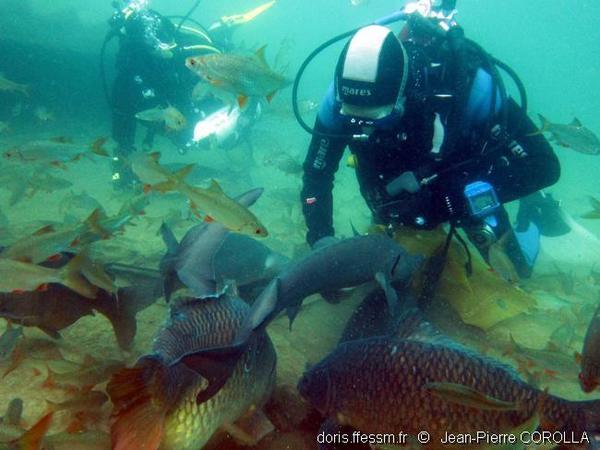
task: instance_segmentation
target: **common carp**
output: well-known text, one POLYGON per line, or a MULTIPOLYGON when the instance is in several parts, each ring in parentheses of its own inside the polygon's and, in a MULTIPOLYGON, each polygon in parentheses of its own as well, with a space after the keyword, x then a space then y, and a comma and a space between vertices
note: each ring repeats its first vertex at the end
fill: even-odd
POLYGON ((421 430, 427 430, 431 439, 428 445, 437 449, 447 433, 475 435, 478 430, 494 433, 509 432, 519 427, 538 414, 541 430, 565 432, 580 442, 591 443, 600 429, 600 400, 586 401, 570 401, 550 395, 527 384, 509 367, 487 357, 482 356, 435 332, 414 310, 410 310, 399 321, 400 326, 391 334, 341 343, 323 360, 308 370, 298 384, 299 392, 325 417, 341 426, 349 426, 363 433, 406 433, 415 438, 421 430))
MULTIPOLYGON (((170 318, 154 339, 153 352, 139 359, 133 368, 123 370, 115 374, 109 383, 107 390, 114 405, 114 422, 111 428, 113 450, 163 449, 184 450, 197 450, 205 444, 217 429, 223 428, 246 443, 250 443, 249 435, 232 424, 248 411, 261 407, 270 394, 275 378, 276 355, 269 337, 264 333, 255 335, 253 340, 238 362, 231 375, 218 391, 207 396, 207 380, 197 373, 197 366, 203 364, 203 357, 196 358, 196 352, 204 348, 225 345, 230 342, 249 311, 249 306, 237 297, 225 296, 215 299, 178 298, 172 302, 170 318)), ((268 431, 268 426, 261 434, 268 431)), ((260 434, 254 437, 260 439, 260 434)))

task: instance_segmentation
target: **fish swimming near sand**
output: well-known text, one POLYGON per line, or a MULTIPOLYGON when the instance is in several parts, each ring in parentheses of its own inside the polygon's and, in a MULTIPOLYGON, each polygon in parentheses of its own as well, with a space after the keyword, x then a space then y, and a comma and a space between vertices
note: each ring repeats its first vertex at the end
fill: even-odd
MULTIPOLYGON (((247 236, 231 232, 217 221, 213 223, 197 225, 189 229, 179 244, 168 227, 164 223, 160 230, 167 247, 167 252, 161 261, 161 271, 165 280, 164 287, 165 297, 167 301, 179 279, 197 298, 216 297, 222 295, 228 284, 234 283, 240 289, 250 284, 270 281, 283 267, 289 261, 286 257, 272 251, 262 244, 247 236)), ((263 189, 254 189, 234 199, 245 207, 250 207, 262 193, 263 189)))
POLYGON ((18 83, 7 79, 4 75, 0 73, 0 91, 14 92, 20 93, 24 95, 29 96, 29 86, 27 85, 18 83))
MULTIPOLYGON (((161 297, 162 293, 162 285, 160 275, 157 271, 118 264, 111 264, 106 267, 107 272, 125 286, 119 288, 112 294, 103 289, 99 289, 94 299, 85 298, 73 291, 59 284, 50 284, 45 291, 35 291, 18 294, 0 293, 0 316, 25 326, 38 328, 54 339, 62 338, 60 332, 85 316, 93 316, 96 312, 106 317, 111 323, 119 346, 123 349, 130 348, 137 331, 136 315, 161 297)), ((53 261, 49 263, 58 268, 71 258, 64 255, 64 261, 53 261)))
MULTIPOLYGON (((234 425, 249 409, 257 413, 270 394, 275 378, 276 354, 267 333, 256 334, 228 379, 216 392, 207 393, 207 380, 196 372, 197 366, 204 363, 202 357, 196 357, 196 353, 203 348, 228 345, 249 311, 248 305, 240 299, 228 295, 215 299, 198 299, 182 297, 173 300, 169 319, 154 339, 152 353, 139 359, 135 366, 116 373, 109 382, 107 390, 113 403, 112 446, 113 450, 162 449, 195 450, 201 448, 220 427, 251 446, 250 435, 234 425)), ((257 442, 272 426, 263 428, 261 433, 253 437, 257 442)))
POLYGON ((54 193, 60 190, 68 188, 72 186, 72 182, 63 178, 54 176, 49 173, 43 173, 39 171, 31 174, 29 178, 15 180, 9 185, 4 185, 11 191, 11 195, 9 199, 9 205, 13 206, 18 202, 25 198, 30 199, 39 192, 54 193))
POLYGON ((212 180, 208 188, 204 188, 193 186, 185 182, 185 178, 194 168, 193 164, 187 166, 174 173, 159 164, 160 154, 156 153, 137 155, 132 165, 133 171, 143 180, 145 192, 154 191, 163 193, 177 191, 188 198, 192 211, 206 222, 218 222, 230 230, 256 237, 266 237, 268 233, 267 229, 250 210, 227 195, 215 180, 212 180))
POLYGON ((581 365, 581 371, 579 375, 579 379, 581 388, 584 392, 591 392, 600 387, 600 304, 599 304, 589 325, 586 334, 581 355, 576 355, 576 358, 581 365))
POLYGON ((231 372, 255 335, 263 332, 266 327, 281 311, 286 310, 290 321, 290 327, 301 306, 303 300, 310 295, 320 293, 328 297, 341 289, 355 286, 375 280, 384 290, 390 313, 395 315, 398 310, 398 298, 393 284, 401 283, 406 284, 422 260, 419 256, 409 255, 405 250, 385 234, 374 234, 337 241, 333 238, 334 243, 324 244, 300 260, 289 264, 280 274, 275 277, 255 300, 250 311, 232 342, 227 345, 202 349, 197 356, 203 358, 207 367, 218 366, 220 371, 211 381, 209 389, 216 390, 228 380, 231 372))
POLYGON ((265 47, 261 47, 255 54, 251 56, 227 53, 213 54, 187 58, 185 63, 187 67, 207 82, 207 86, 236 96, 239 106, 243 108, 246 104, 249 97, 265 98, 269 102, 277 91, 292 83, 283 76, 270 69, 265 59, 264 53, 265 47))
POLYGON ((83 222, 57 230, 54 225, 46 225, 35 232, 31 235, 23 237, 11 243, 5 248, 0 250, 0 259, 10 259, 37 264, 55 256, 64 251, 73 251, 77 247, 84 246, 101 239, 107 239, 120 230, 134 217, 139 214, 147 203, 147 199, 142 196, 124 204, 121 209, 116 215, 109 217, 105 215, 102 209, 96 208, 83 222))
POLYGON ((568 125, 552 123, 543 116, 538 113, 541 123, 541 128, 539 133, 549 132, 558 145, 563 147, 570 148, 578 152, 591 155, 596 155, 600 154, 600 141, 594 133, 582 125, 580 121, 576 118, 568 125))
POLYGON ((45 106, 37 106, 34 110, 34 117, 41 122, 45 122, 54 121, 57 119, 56 118, 53 112, 49 111, 45 106))
POLYGON ((555 397, 528 385, 509 367, 475 352, 437 333, 421 320, 418 312, 410 309, 399 322, 399 327, 391 334, 341 343, 324 359, 306 372, 298 384, 298 391, 331 423, 351 427, 363 433, 394 433, 403 432, 415 437, 423 429, 428 431, 432 448, 443 439, 446 432, 455 434, 474 433, 482 428, 491 433, 507 432, 519 428, 537 414, 541 430, 571 432, 580 438, 588 431, 590 440, 600 430, 600 400, 578 402, 555 397))
POLYGON ((523 376, 535 379, 536 378, 544 377, 555 380, 559 379, 567 381, 573 380, 577 375, 577 365, 573 359, 572 354, 568 354, 552 342, 548 343, 544 349, 530 348, 516 342, 511 334, 509 343, 502 354, 509 357, 515 361, 518 366, 518 370, 523 376))
POLYGON ((110 156, 103 146, 107 138, 99 138, 89 145, 72 143, 69 139, 61 137, 50 140, 40 140, 28 142, 4 152, 4 157, 12 161, 22 162, 43 163, 65 168, 64 163, 79 160, 82 156, 94 154, 105 157, 110 156))
POLYGON ((181 112, 176 108, 170 105, 163 108, 157 107, 136 113, 135 116, 138 120, 153 122, 164 122, 166 129, 173 131, 181 131, 187 125, 187 121, 181 112))
POLYGON ((384 291, 392 314, 396 313, 398 306, 398 299, 392 283, 397 282, 407 282, 422 261, 421 257, 408 254, 404 249, 385 234, 373 234, 340 240, 317 248, 303 258, 288 265, 286 269, 276 277, 254 303, 249 325, 252 329, 270 320, 283 310, 287 310, 291 325, 304 299, 315 293, 328 294, 344 288, 352 287, 375 280, 384 291))
POLYGON ((91 299, 95 298, 97 287, 93 286, 82 274, 83 265, 86 263, 83 255, 78 255, 63 267, 56 269, 49 268, 34 264, 17 261, 10 259, 0 258, 0 293, 14 293, 29 292, 37 290, 45 291, 50 283, 56 283, 61 284, 78 293, 84 297, 91 299))

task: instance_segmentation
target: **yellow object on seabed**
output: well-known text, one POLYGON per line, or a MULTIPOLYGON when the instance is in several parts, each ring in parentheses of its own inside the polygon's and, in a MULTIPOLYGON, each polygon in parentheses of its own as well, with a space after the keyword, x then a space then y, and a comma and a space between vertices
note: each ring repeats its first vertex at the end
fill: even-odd
MULTIPOLYGON (((469 276, 465 267, 467 259, 464 248, 454 238, 449 247, 446 261, 438 284, 434 302, 438 299, 446 300, 458 314, 464 323, 486 330, 503 321, 534 310, 537 304, 536 298, 503 279, 488 266, 475 249, 471 247, 472 261, 472 272, 469 276)), ((423 231, 404 228, 397 228, 394 232, 394 239, 408 251, 429 257, 444 245, 447 234, 440 226, 437 230, 423 231)), ((428 283, 427 274, 421 274, 416 283, 428 283)))
POLYGON ((272 0, 245 13, 234 15, 221 17, 221 22, 226 25, 238 25, 249 22, 264 12, 272 7, 276 2, 276 0, 272 0))

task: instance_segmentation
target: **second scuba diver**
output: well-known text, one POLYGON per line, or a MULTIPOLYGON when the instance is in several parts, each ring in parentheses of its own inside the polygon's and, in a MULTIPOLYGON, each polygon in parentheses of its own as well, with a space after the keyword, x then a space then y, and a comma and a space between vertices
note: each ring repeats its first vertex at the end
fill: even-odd
POLYGON ((476 44, 464 38, 462 29, 454 23, 446 33, 421 16, 404 29, 400 40, 388 27, 377 25, 364 27, 354 34, 341 53, 335 71, 334 81, 322 103, 305 160, 301 201, 308 230, 307 241, 311 246, 321 239, 334 235, 332 214, 334 177, 346 146, 350 149, 362 195, 372 213, 374 222, 392 227, 401 225, 421 229, 432 229, 445 222, 462 228, 487 261, 490 245, 507 234, 506 251, 520 277, 529 277, 538 252, 540 235, 558 235, 569 231, 559 215, 557 202, 538 191, 555 183, 560 175, 559 161, 545 138, 536 132, 536 127, 515 101, 507 97, 501 80, 489 56, 476 44), (514 231, 503 204, 522 198, 514 231))
MULTIPOLYGON (((222 101, 211 96, 194 99, 192 93, 199 78, 185 67, 186 57, 231 50, 231 32, 236 24, 220 21, 211 26, 211 35, 199 25, 192 27, 183 24, 185 17, 177 26, 168 18, 149 8, 147 0, 131 0, 123 7, 116 3, 116 11, 111 20, 112 33, 120 38, 116 64, 117 71, 110 99, 112 111, 112 136, 117 145, 113 155, 112 176, 115 187, 119 189, 131 187, 135 182, 136 178, 127 162, 127 157, 134 151, 137 123, 136 115, 143 111, 168 108, 175 112, 176 127, 166 133, 182 153, 197 144, 193 141, 195 124, 224 105, 222 101)), ((240 113, 244 120, 239 122, 249 126, 257 119, 260 112, 259 103, 252 103, 240 113)), ((149 129, 142 144, 145 149, 151 149, 155 133, 164 128, 161 123, 145 122, 149 129)))

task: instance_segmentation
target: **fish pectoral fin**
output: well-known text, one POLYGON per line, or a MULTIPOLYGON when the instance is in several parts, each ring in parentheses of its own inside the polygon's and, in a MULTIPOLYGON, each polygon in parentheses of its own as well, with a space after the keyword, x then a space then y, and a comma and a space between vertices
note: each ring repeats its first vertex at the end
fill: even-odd
POLYGON ((468 386, 460 384, 441 382, 431 382, 424 386, 436 395, 449 402, 482 410, 503 411, 508 411, 519 410, 518 403, 504 401, 487 395, 468 386))
POLYGON ((234 423, 225 423, 220 427, 228 433, 237 441, 241 444, 248 446, 256 446, 258 442, 262 440, 265 436, 274 431, 275 427, 261 409, 258 409, 253 406, 234 423))
POLYGON ((216 394, 230 378, 232 373, 240 358, 246 349, 246 342, 240 345, 206 350, 186 355, 179 360, 190 369, 197 373, 208 381, 208 387, 204 390, 199 392, 196 399, 197 405, 206 402, 216 394))
POLYGON ((399 301, 398 296, 395 290, 392 285, 389 277, 382 272, 377 272, 375 275, 375 279, 380 286, 384 291, 388 306, 389 313, 393 316, 397 314, 399 306, 399 301))

